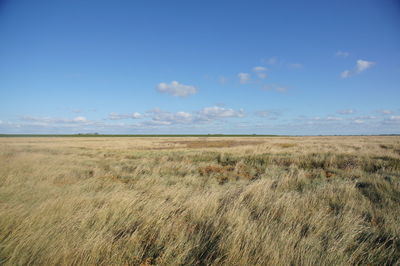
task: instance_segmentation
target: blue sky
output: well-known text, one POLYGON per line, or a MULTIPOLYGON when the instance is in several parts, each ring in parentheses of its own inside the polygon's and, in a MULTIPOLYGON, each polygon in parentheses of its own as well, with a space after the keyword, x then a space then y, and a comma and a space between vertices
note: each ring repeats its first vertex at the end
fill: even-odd
POLYGON ((68 133, 91 132, 118 134, 170 134, 203 133, 316 135, 321 134, 383 134, 400 133, 400 2, 395 0, 281 1, 149 1, 51 0, 47 1, 3 0, 0 4, 0 133, 68 133))

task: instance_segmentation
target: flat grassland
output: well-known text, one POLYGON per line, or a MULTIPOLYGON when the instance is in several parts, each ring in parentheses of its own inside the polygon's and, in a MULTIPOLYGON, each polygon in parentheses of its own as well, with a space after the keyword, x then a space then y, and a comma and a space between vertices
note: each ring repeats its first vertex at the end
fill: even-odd
POLYGON ((350 137, 196 137, 124 138, 88 137, 74 138, 8 137, 0 138, 0 264, 9 265, 23 264, 68 265, 96 264, 107 265, 308 265, 346 265, 351 264, 400 265, 400 136, 366 137, 350 137))

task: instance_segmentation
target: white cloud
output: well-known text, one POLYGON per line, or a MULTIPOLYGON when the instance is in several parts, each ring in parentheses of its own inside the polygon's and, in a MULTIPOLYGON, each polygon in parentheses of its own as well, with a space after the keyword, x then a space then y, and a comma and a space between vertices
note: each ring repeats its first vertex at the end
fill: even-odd
POLYGON ((217 120, 228 118, 237 118, 244 117, 244 111, 241 109, 237 110, 215 106, 210 107, 206 107, 200 110, 191 113, 182 111, 176 112, 171 112, 165 111, 158 109, 154 109, 147 112, 147 116, 151 119, 141 123, 142 125, 159 126, 176 125, 180 124, 191 125, 202 124, 216 121, 217 120))
POLYGON ((286 87, 274 84, 268 84, 261 87, 262 90, 270 91, 268 90, 274 90, 278 92, 283 93, 288 91, 288 88, 286 87))
POLYGON ((278 110, 258 110, 260 111, 256 111, 255 114, 260 117, 267 118, 273 120, 275 120, 282 115, 282 111, 278 110))
POLYGON ((358 73, 360 73, 373 66, 375 63, 370 61, 362 60, 357 60, 356 71, 358 73))
POLYGON ((346 70, 341 73, 341 78, 348 78, 356 74, 362 73, 363 72, 369 68, 371 68, 375 63, 375 62, 363 60, 362 61, 361 59, 356 61, 356 65, 354 69, 352 70, 346 70))
POLYGON ((391 110, 383 109, 385 110, 381 110, 377 111, 378 113, 386 115, 395 113, 391 110))
POLYGON ((241 72, 242 73, 238 73, 239 82, 242 84, 245 84, 249 82, 250 80, 250 75, 249 73, 245 73, 241 72))
MULTIPOLYGON (((217 105, 206 107, 200 110, 171 112, 155 109, 142 114, 143 120, 133 121, 111 121, 107 119, 97 120, 90 120, 82 116, 67 118, 37 117, 28 116, 19 117, 17 121, 0 121, 0 133, 65 133, 86 133, 95 132, 113 134, 150 134, 155 132, 159 134, 194 133, 253 133, 260 134, 264 132, 273 132, 277 134, 377 134, 387 133, 394 134, 400 131, 400 114, 392 114, 372 116, 368 114, 356 116, 351 114, 362 112, 349 109, 337 111, 342 114, 350 114, 349 116, 342 116, 333 114, 328 116, 313 117, 301 116, 297 118, 282 117, 281 111, 270 109, 258 111, 252 114, 264 118, 249 117, 250 120, 244 119, 246 113, 241 109, 234 109, 217 105)), ((114 116, 121 115, 114 112, 114 116)))
POLYGON ((286 92, 287 90, 287 88, 285 87, 277 87, 275 90, 279 92, 286 92))
POLYGON ((239 117, 244 117, 244 113, 243 109, 237 110, 215 106, 211 107, 208 107, 204 108, 199 112, 202 117, 211 118, 220 118, 239 117))
POLYGON ((376 116, 366 115, 367 116, 362 116, 356 117, 356 119, 365 120, 373 120, 377 118, 376 116))
POLYGON ((23 116, 22 115, 21 120, 28 121, 43 123, 58 123, 62 124, 77 123, 86 123, 90 121, 85 118, 86 117, 80 116, 70 119, 68 118, 59 118, 43 117, 23 116))
POLYGON ((339 121, 343 120, 343 118, 331 116, 326 117, 326 120, 331 121, 339 121))
POLYGON ((351 72, 348 70, 343 71, 340 75, 341 77, 342 78, 346 78, 350 77, 351 72))
POLYGON ((75 118, 72 120, 75 122, 87 122, 87 119, 84 117, 80 116, 75 118))
POLYGON ((262 66, 257 66, 253 68, 253 71, 256 72, 263 72, 268 70, 268 69, 262 66))
POLYGON ((351 109, 341 109, 343 110, 338 110, 337 113, 343 115, 347 115, 354 114, 355 112, 355 110, 351 109))
POLYGON ((288 67, 294 69, 300 69, 304 66, 302 64, 298 63, 292 63, 288 64, 288 67))
POLYGON ((228 82, 228 78, 227 78, 224 76, 220 76, 219 79, 219 83, 222 84, 226 84, 228 82))
POLYGON ((110 113, 108 118, 111 120, 115 120, 130 119, 128 118, 134 119, 138 119, 142 117, 142 115, 140 113, 136 112, 129 114, 121 114, 113 112, 111 113, 110 113))
POLYGON ((260 79, 264 79, 267 78, 268 75, 265 73, 257 73, 257 75, 260 79))
POLYGON ((161 125, 162 124, 176 124, 189 123, 193 121, 193 115, 189 113, 181 111, 180 112, 172 113, 174 112, 163 111, 159 109, 154 109, 147 112, 150 116, 153 122, 155 122, 161 125))
POLYGON ((266 60, 266 62, 267 64, 272 65, 276 64, 278 61, 277 57, 272 57, 266 60))
POLYGON ((347 57, 351 54, 348 52, 342 51, 338 50, 340 51, 337 51, 335 55, 338 57, 347 57))
POLYGON ((173 96, 182 97, 186 97, 197 93, 197 88, 191 85, 186 85, 182 84, 177 81, 173 81, 169 84, 163 82, 158 84, 157 86, 157 90, 162 93, 166 93, 171 95, 173 96))
POLYGON ((262 66, 257 66, 253 68, 253 70, 260 79, 264 79, 267 78, 267 74, 264 72, 268 70, 268 69, 262 66))

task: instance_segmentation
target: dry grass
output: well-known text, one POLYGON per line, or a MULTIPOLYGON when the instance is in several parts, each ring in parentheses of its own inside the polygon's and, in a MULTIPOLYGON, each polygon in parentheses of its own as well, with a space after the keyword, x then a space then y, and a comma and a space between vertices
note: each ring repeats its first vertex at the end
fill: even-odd
POLYGON ((400 259, 400 137, 300 137, 296 138, 75 138, 0 138, 0 265, 42 264, 163 265, 307 265, 313 264, 332 265, 362 264, 379 265, 399 265, 400 259))
POLYGON ((186 145, 183 147, 190 148, 213 148, 232 147, 248 145, 254 145, 263 143, 263 141, 247 140, 232 140, 228 139, 220 140, 207 140, 207 138, 199 140, 170 141, 166 141, 165 143, 173 144, 177 144, 186 145))

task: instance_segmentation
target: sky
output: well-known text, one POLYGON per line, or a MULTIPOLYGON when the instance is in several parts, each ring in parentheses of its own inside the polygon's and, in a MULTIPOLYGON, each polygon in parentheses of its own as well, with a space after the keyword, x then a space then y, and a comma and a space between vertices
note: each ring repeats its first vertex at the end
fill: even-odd
POLYGON ((114 134, 273 134, 298 135, 373 134, 400 134, 400 0, 347 0, 325 1, 313 0, 229 1, 109 0, 0 0, 0 134, 54 134, 97 133, 114 134))

